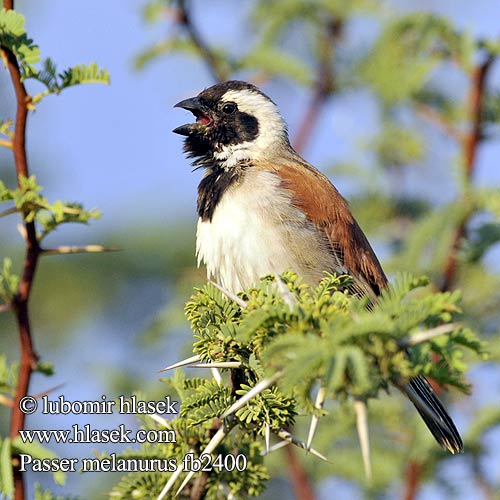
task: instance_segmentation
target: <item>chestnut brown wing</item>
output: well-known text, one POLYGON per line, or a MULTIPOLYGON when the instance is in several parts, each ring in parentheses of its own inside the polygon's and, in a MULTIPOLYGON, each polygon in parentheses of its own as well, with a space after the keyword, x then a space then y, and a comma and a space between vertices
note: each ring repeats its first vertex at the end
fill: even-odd
POLYGON ((292 200, 295 205, 302 210, 318 229, 325 232, 329 241, 334 261, 344 267, 347 273, 352 276, 355 282, 355 289, 357 293, 366 294, 373 300, 387 284, 387 279, 377 258, 366 237, 351 213, 347 202, 326 177, 308 163, 301 161, 284 163, 276 169, 276 173, 281 177, 284 187, 292 193, 292 200))

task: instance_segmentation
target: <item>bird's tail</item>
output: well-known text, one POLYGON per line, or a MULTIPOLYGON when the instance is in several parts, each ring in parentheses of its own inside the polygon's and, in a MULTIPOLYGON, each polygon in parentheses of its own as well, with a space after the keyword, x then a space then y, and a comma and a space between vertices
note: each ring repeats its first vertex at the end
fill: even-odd
POLYGON ((456 428, 454 423, 446 411, 432 387, 428 381, 424 376, 419 375, 411 380, 401 388, 412 402, 423 419, 428 428, 436 440, 442 447, 447 449, 453 454, 463 452, 463 443, 460 435, 456 428))

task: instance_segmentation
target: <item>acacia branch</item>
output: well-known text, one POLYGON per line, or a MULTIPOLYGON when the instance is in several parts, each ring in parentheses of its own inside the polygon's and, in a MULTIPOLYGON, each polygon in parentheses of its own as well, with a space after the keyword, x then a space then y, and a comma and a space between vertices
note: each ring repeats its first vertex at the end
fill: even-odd
MULTIPOLYGON (((468 133, 459 137, 464 161, 465 174, 467 183, 471 183, 476 166, 477 151, 483 139, 483 118, 484 100, 486 92, 486 82, 489 71, 495 59, 494 55, 490 53, 485 60, 474 69, 472 76, 467 100, 470 129, 468 133)), ((455 280, 458 269, 458 253, 462 239, 466 236, 466 227, 472 213, 468 213, 464 216, 456 230, 442 273, 442 282, 440 288, 443 292, 451 289, 455 280)), ((405 474, 406 478, 403 500, 412 500, 416 498, 423 474, 423 464, 412 460, 407 466, 405 474)), ((434 389, 439 393, 439 388, 433 385, 434 389)))
POLYGON ((303 151, 307 143, 310 139, 315 126, 320 116, 323 106, 331 94, 335 91, 336 85, 332 64, 335 53, 335 47, 341 38, 343 31, 343 22, 339 19, 335 18, 330 20, 325 24, 324 31, 321 36, 318 49, 319 53, 317 74, 310 103, 301 121, 293 141, 294 148, 299 152, 303 151))
POLYGON ((54 248, 46 249, 45 248, 41 250, 41 255, 60 255, 71 254, 92 253, 96 253, 113 252, 121 250, 119 247, 111 246, 97 245, 71 246, 63 245, 54 248))
POLYGON ((12 141, 8 140, 0 139, 0 147, 4 147, 8 149, 13 149, 13 146, 12 141))
MULTIPOLYGON (((484 102, 486 91, 486 82, 489 71, 495 59, 495 55, 490 54, 483 63, 479 64, 474 70, 468 97, 468 112, 471 125, 469 133, 464 138, 462 142, 462 151, 464 162, 466 181, 470 183, 473 177, 476 166, 477 151, 483 139, 483 116, 484 102)), ((461 242, 466 235, 466 227, 469 219, 472 214, 468 213, 462 220, 456 230, 446 263, 443 268, 441 288, 442 291, 450 290, 455 280, 457 272, 457 257, 461 242)))
POLYGON ((194 23, 193 24, 191 13, 187 5, 187 0, 178 0, 178 22, 185 30, 207 66, 214 80, 220 82, 226 80, 227 76, 226 72, 222 69, 221 64, 214 52, 203 39, 194 23))
MULTIPOLYGON (((24 218, 24 227, 26 235, 25 244, 25 257, 18 292, 12 301, 18 327, 21 354, 18 380, 12 408, 10 427, 10 436, 13 440, 19 435, 19 431, 25 428, 25 414, 19 409, 19 402, 28 392, 31 376, 37 362, 37 356, 34 349, 29 318, 28 303, 40 252, 40 248, 34 222, 28 222, 24 218)), ((6 46, 2 48, 15 93, 17 108, 12 146, 18 184, 21 188, 21 179, 29 177, 26 149, 26 126, 29 104, 31 99, 27 92, 23 83, 18 62, 14 54, 6 46)), ((25 492, 23 474, 19 469, 19 465, 14 465, 15 500, 24 500, 25 492)), ((5 9, 10 10, 14 8, 14 0, 4 0, 3 4, 5 9)))
POLYGON ((465 138, 460 129, 451 121, 445 118, 441 113, 431 106, 421 103, 415 105, 415 112, 422 118, 433 124, 439 128, 450 137, 459 143, 463 142, 465 138))

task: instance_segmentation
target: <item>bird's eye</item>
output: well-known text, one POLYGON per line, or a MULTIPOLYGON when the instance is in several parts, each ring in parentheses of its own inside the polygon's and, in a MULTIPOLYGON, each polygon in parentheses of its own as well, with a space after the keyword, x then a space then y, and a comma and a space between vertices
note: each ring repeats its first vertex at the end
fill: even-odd
POLYGON ((235 112, 237 108, 235 104, 233 103, 226 103, 222 108, 222 112, 225 114, 229 115, 234 113, 235 112))

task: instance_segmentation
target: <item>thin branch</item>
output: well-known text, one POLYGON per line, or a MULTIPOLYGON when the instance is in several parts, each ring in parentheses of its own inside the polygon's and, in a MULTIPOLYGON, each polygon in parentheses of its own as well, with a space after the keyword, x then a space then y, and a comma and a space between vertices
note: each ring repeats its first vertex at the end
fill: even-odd
MULTIPOLYGON (((34 349, 29 318, 28 303, 40 252, 40 249, 34 222, 28 222, 24 220, 24 225, 26 236, 25 244, 26 250, 21 279, 17 295, 13 299, 12 304, 15 311, 18 326, 21 354, 18 381, 14 399, 14 404, 11 415, 10 430, 10 436, 14 440, 25 425, 25 414, 19 409, 19 401, 28 394, 31 376, 37 362, 37 356, 34 349)), ((18 184, 21 188, 21 177, 29 177, 26 149, 26 125, 29 105, 31 100, 22 81, 20 68, 15 56, 9 49, 2 47, 15 92, 17 106, 13 140, 12 144, 18 184)), ((23 473, 19 470, 19 466, 14 466, 15 500, 25 500, 25 491, 23 473)), ((14 0, 3 0, 4 8, 10 10, 14 8, 14 0)))
POLYGON ((37 400, 41 399, 42 397, 55 392, 56 391, 62 388, 66 384, 62 383, 53 387, 42 392, 36 393, 38 394, 33 395, 33 399, 34 398, 37 400))
POLYGON ((120 251, 121 249, 119 247, 111 246, 109 247, 101 245, 88 245, 84 246, 60 246, 55 248, 47 249, 41 249, 41 254, 45 256, 46 255, 61 255, 68 254, 91 253, 99 253, 120 251))
POLYGON ((9 149, 13 149, 13 144, 11 140, 8 140, 0 139, 0 147, 4 147, 9 149))
POLYGON ((405 477, 405 491, 402 498, 404 500, 413 500, 416 498, 422 477, 423 469, 422 464, 413 460, 409 462, 406 468, 405 477))
POLYGON ((403 350, 429 340, 437 336, 449 333, 459 328, 461 326, 455 322, 450 324, 446 324, 427 330, 421 331, 409 336, 402 339, 398 342, 398 347, 403 350))
MULTIPOLYGON (((464 138, 462 143, 465 173, 468 183, 472 180, 476 166, 476 162, 477 152, 483 139, 483 112, 486 89, 486 83, 488 74, 495 60, 495 55, 490 54, 483 63, 478 65, 475 69, 473 73, 468 99, 469 114, 471 125, 470 131, 464 138)), ((457 258, 461 243, 466 234, 466 227, 471 214, 467 214, 464 218, 456 230, 447 260, 443 269, 442 277, 441 290, 446 291, 451 289, 455 280, 458 268, 458 262, 457 258)))
POLYGON ((223 70, 219 61, 216 55, 200 35, 197 28, 193 23, 191 13, 187 5, 187 0, 178 0, 178 21, 185 30, 198 51, 201 57, 206 64, 214 80, 220 82, 227 79, 227 74, 223 70))
POLYGON ((462 143, 465 139, 465 135, 451 121, 446 119, 442 114, 431 106, 420 103, 415 106, 415 111, 419 116, 435 125, 445 133, 459 143, 462 143))
POLYGON ((19 211, 16 207, 12 207, 0 212, 0 218, 2 218, 19 212, 19 211))
POLYGON ((333 18, 326 23, 324 31, 321 37, 319 49, 319 58, 316 79, 310 103, 299 126, 293 141, 294 148, 299 152, 303 151, 311 136, 325 103, 334 91, 336 86, 335 79, 332 67, 332 60, 335 54, 335 46, 341 38, 343 31, 343 21, 337 18, 333 18))
MULTIPOLYGON (((495 58, 494 54, 489 54, 483 63, 479 64, 474 70, 471 81, 468 98, 468 115, 471 126, 469 132, 461 137, 460 143, 462 147, 466 180, 471 183, 476 166, 477 151, 483 139, 483 111, 487 77, 495 58)), ((458 269, 458 254, 462 240, 466 235, 466 227, 471 214, 467 214, 456 229, 454 237, 442 273, 442 280, 440 288, 443 292, 451 289, 455 281, 458 269)), ((403 496, 403 500, 416 500, 423 473, 423 465, 413 459, 406 468, 405 490, 403 496)))

